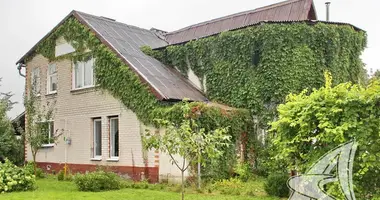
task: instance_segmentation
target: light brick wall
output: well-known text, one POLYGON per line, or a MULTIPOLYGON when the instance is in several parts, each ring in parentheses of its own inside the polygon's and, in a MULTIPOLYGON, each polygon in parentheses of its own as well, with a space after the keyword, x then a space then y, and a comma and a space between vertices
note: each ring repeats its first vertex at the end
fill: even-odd
MULTIPOLYGON (((37 55, 27 63, 27 80, 30 79, 31 68, 40 67, 41 93, 40 99, 42 105, 54 102, 54 125, 55 129, 65 129, 64 134, 59 138, 58 142, 54 147, 48 148, 42 148, 37 155, 37 162, 45 162, 64 163, 66 159, 67 163, 84 164, 93 164, 123 166, 136 166, 143 167, 145 166, 140 132, 143 126, 132 111, 124 107, 120 102, 104 91, 96 91, 94 88, 74 91, 72 89, 72 62, 69 60, 64 60, 53 62, 57 65, 58 85, 57 94, 51 95, 46 95, 47 75, 47 67, 49 63, 47 59, 40 55, 37 55), (106 161, 109 157, 109 127, 108 116, 119 116, 119 162, 114 162, 106 161), (102 118, 102 161, 91 161, 93 144, 92 140, 93 136, 93 131, 92 118, 102 118), (71 137, 72 141, 71 145, 64 144, 64 137, 71 137), (67 152, 65 155, 65 147, 67 152)), ((154 167, 154 152, 148 152, 149 167, 154 167)), ((27 146, 27 160, 32 161, 32 156, 29 146, 27 146)))
MULTIPOLYGON (((156 152, 155 155, 157 155, 158 159, 156 163, 155 164, 159 166, 159 178, 160 182, 163 181, 167 181, 170 183, 180 183, 181 181, 181 172, 176 165, 172 162, 172 158, 166 153, 160 152, 156 152)), ((158 133, 162 135, 165 133, 165 129, 162 128, 158 130, 150 126, 149 127, 145 127, 145 129, 149 129, 151 133, 158 131, 158 133)), ((181 156, 177 155, 173 155, 173 158, 179 163, 179 167, 183 165, 183 159, 181 156)), ((189 170, 186 170, 184 174, 185 177, 189 176, 189 170)), ((154 152, 149 152, 150 155, 154 152)))

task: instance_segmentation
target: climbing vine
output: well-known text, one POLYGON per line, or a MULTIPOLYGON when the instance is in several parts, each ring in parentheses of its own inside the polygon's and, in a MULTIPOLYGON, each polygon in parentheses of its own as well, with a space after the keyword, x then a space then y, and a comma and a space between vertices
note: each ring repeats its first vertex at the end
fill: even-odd
MULTIPOLYGON (((364 32, 354 30, 349 26, 340 26, 320 23, 314 26, 301 23, 293 24, 270 24, 227 32, 211 37, 189 42, 184 45, 169 46, 159 50, 153 50, 148 47, 141 48, 144 52, 156 58, 169 66, 174 66, 185 76, 190 68, 205 83, 209 99, 229 105, 238 109, 227 109, 200 102, 191 102, 189 115, 193 115, 199 126, 207 131, 222 127, 228 127, 234 144, 241 138, 247 138, 247 152, 251 152, 256 137, 253 128, 252 114, 259 116, 258 120, 264 123, 274 116, 276 106, 284 101, 285 97, 288 93, 300 91, 305 88, 318 88, 323 85, 323 71, 327 69, 331 71, 337 83, 348 81, 359 82, 364 67, 359 57, 365 45, 366 36, 364 32)), ((181 103, 165 103, 156 99, 146 83, 141 82, 140 78, 110 49, 101 42, 94 33, 72 16, 56 29, 40 43, 33 54, 26 58, 25 63, 36 54, 40 54, 52 61, 63 59, 69 59, 75 61, 84 60, 95 57, 95 76, 98 89, 104 90, 121 101, 124 106, 133 111, 144 124, 154 124, 154 119, 159 118, 179 123, 184 116, 181 112, 181 103), (62 37, 75 48, 76 52, 60 56, 55 58, 55 50, 56 40, 62 37)), ((210 164, 216 169, 224 168, 222 173, 228 173, 231 169, 236 156, 236 148, 233 144, 226 152, 222 159, 210 164)))
MULTIPOLYGON (((73 17, 72 17, 60 26, 39 44, 34 54, 25 59, 30 60, 36 54, 40 54, 52 61, 64 59, 69 59, 75 62, 93 57, 95 58, 95 70, 96 82, 100 89, 104 89, 118 99, 128 108, 135 112, 140 120, 146 124, 153 124, 155 118, 167 119, 174 121, 181 121, 181 111, 180 106, 167 103, 163 103, 157 100, 149 90, 148 86, 140 81, 139 77, 113 52, 106 46, 99 41, 95 34, 73 17), (75 52, 63 56, 55 57, 55 51, 56 39, 62 37, 67 41, 75 48, 75 52)), ((191 107, 201 113, 199 120, 204 122, 205 126, 220 126, 223 124, 238 124, 239 130, 243 125, 240 121, 244 122, 249 115, 247 111, 240 109, 229 111, 216 107, 211 107, 201 102, 190 103, 191 107), (231 120, 231 123, 226 122, 231 120)))
POLYGON ((154 57, 170 66, 174 66, 186 76, 190 69, 205 83, 207 95, 210 99, 238 108, 247 108, 254 114, 260 117, 264 125, 275 116, 277 105, 284 102, 286 95, 293 92, 299 92, 306 88, 312 89, 323 86, 323 71, 327 70, 331 72, 334 78, 334 84, 345 82, 359 83, 363 81, 365 72, 360 56, 366 44, 366 35, 364 31, 359 31, 348 25, 338 25, 319 23, 313 25, 302 23, 280 24, 265 24, 233 31, 224 32, 218 35, 191 41, 185 44, 169 46, 163 49, 153 50, 146 47, 142 48, 145 53, 154 57))
MULTIPOLYGON (((95 58, 95 77, 98 88, 109 93, 114 97, 120 100, 124 106, 133 111, 141 121, 145 124, 157 125, 154 119, 165 119, 179 124, 184 117, 182 111, 181 104, 189 102, 172 103, 165 103, 156 99, 149 89, 147 84, 141 82, 138 76, 110 49, 106 46, 97 38, 95 34, 73 17, 71 17, 54 31, 39 44, 35 52, 26 59, 26 62, 37 54, 40 54, 52 61, 64 59, 69 59, 75 62, 93 57, 95 58), (57 57, 55 57, 55 50, 56 40, 62 37, 74 47, 76 52, 57 57)), ((189 113, 194 119, 200 128, 204 128, 208 131, 223 127, 228 127, 229 133, 232 137, 232 142, 235 143, 242 133, 248 130, 252 122, 250 114, 247 110, 241 109, 226 109, 216 106, 211 106, 202 102, 190 102, 189 105, 191 109, 189 113)), ((230 162, 234 162, 236 160, 229 160, 225 157, 220 159, 230 162)), ((232 144, 230 149, 235 149, 232 144)))

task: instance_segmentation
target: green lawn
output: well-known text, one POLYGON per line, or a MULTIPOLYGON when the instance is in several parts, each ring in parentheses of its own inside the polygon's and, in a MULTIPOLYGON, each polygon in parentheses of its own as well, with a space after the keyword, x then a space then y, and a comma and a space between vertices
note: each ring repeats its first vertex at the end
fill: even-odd
MULTIPOLYGON (((0 194, 0 199, 15 200, 24 200, 28 199, 41 200, 67 200, 78 199, 101 200, 159 200, 180 199, 180 193, 159 191, 139 189, 124 189, 116 191, 100 192, 95 193, 93 192, 79 192, 75 186, 73 182, 59 182, 52 178, 48 178, 44 179, 37 180, 38 189, 34 191, 28 192, 19 192, 7 194, 0 194)), ((232 196, 217 195, 205 194, 186 194, 186 199, 197 200, 259 200, 268 200, 275 199, 277 198, 265 197, 232 196)))

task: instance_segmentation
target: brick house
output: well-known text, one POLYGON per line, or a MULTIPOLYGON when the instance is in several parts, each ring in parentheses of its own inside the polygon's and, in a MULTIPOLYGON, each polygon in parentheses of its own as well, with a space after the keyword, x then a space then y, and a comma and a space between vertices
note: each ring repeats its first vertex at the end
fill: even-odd
MULTIPOLYGON (((161 101, 180 101, 185 98, 195 101, 208 101, 201 91, 205 89, 197 76, 189 70, 188 78, 183 77, 155 59, 141 52, 140 47, 146 45, 155 48, 181 43, 241 27, 254 25, 264 21, 295 21, 316 20, 316 14, 312 0, 291 0, 261 8, 227 16, 194 25, 172 32, 166 32, 155 29, 148 30, 124 24, 108 18, 95 16, 77 11, 73 11, 65 18, 16 63, 26 68, 26 83, 35 82, 33 90, 38 93, 41 104, 54 103, 55 107, 54 118, 49 120, 51 133, 58 129, 65 129, 64 134, 56 144, 45 144, 37 155, 38 165, 45 170, 58 172, 67 163, 72 172, 82 172, 94 170, 97 165, 109 166, 116 171, 122 174, 126 174, 136 180, 148 178, 153 182, 170 177, 179 177, 181 172, 169 163, 169 156, 156 151, 146 152, 142 149, 141 133, 147 127, 139 120, 134 112, 127 108, 117 99, 103 91, 96 90, 93 72, 93 59, 85 62, 74 62, 68 59, 62 59, 52 62, 40 54, 35 54, 38 45, 42 42, 69 18, 74 18, 93 32, 101 42, 117 54, 120 59, 131 67, 143 82, 148 84, 151 91, 161 101)), ((62 38, 57 38, 54 55, 57 57, 75 53, 73 46, 62 38)), ((25 160, 32 161, 31 151, 26 144, 25 160)), ((26 93, 30 92, 26 84, 26 93)))

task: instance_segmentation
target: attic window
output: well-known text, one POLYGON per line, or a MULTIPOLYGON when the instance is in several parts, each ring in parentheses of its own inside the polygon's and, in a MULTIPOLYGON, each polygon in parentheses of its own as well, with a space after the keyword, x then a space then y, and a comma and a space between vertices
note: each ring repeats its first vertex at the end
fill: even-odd
POLYGON ((75 50, 72 45, 66 42, 63 38, 59 38, 56 42, 57 43, 55 49, 55 56, 57 57, 68 54, 74 52, 75 52, 75 50))
POLYGON ((87 61, 78 61, 74 63, 73 78, 73 89, 77 89, 93 87, 94 85, 94 71, 93 67, 94 63, 94 59, 90 59, 87 61))

